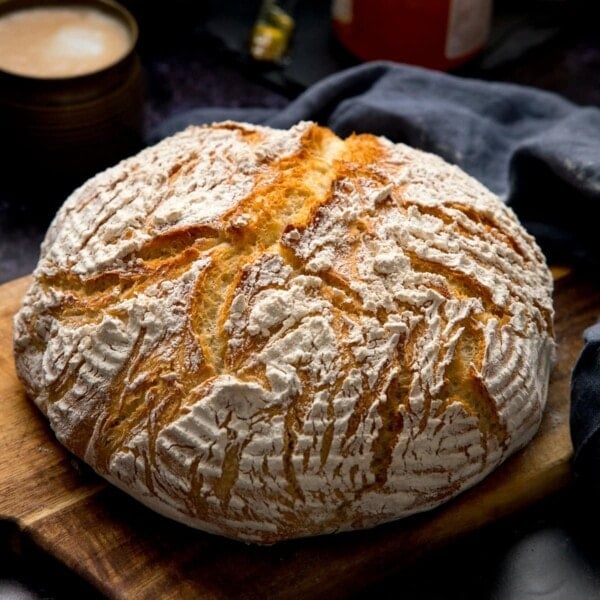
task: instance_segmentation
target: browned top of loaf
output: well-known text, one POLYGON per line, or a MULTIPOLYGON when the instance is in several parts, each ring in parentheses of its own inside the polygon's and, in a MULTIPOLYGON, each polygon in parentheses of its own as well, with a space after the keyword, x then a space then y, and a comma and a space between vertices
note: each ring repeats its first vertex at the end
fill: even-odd
POLYGON ((509 210, 476 181, 438 158, 367 134, 340 140, 327 129, 305 122, 286 132, 231 122, 187 130, 93 178, 68 199, 48 232, 33 286, 16 320, 15 347, 19 374, 61 441, 100 473, 153 508, 194 526, 246 540, 268 542, 283 538, 368 526, 433 506, 475 483, 535 433, 543 407, 552 353, 551 278, 540 251, 509 210))

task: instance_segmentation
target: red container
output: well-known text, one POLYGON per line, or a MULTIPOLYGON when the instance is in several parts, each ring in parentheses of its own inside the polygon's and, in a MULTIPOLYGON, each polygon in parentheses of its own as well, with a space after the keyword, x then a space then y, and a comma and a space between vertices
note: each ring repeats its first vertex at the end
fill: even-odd
POLYGON ((332 18, 333 28, 340 41, 349 51, 362 60, 389 60, 417 65, 439 70, 448 70, 461 64, 473 57, 482 49, 488 37, 493 0, 332 0, 332 18))

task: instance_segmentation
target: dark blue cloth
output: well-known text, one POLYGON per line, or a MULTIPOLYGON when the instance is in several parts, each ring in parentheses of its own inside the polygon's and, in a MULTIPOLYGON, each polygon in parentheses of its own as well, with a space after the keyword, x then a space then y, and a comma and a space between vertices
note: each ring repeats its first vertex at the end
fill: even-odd
POLYGON ((586 343, 573 371, 571 390, 571 415, 570 422, 572 439, 575 452, 574 462, 576 473, 593 486, 596 492, 600 492, 600 343, 600 323, 585 330, 584 338, 586 343))
MULTIPOLYGON (((329 127, 342 136, 357 132, 370 132, 438 154, 457 165, 489 187, 514 209, 524 224, 536 237, 550 261, 564 261, 574 266, 584 265, 590 273, 600 273, 600 229, 596 215, 600 202, 600 110, 596 107, 579 107, 554 94, 516 85, 466 79, 428 70, 391 63, 380 62, 366 64, 335 74, 314 85, 279 112, 260 109, 199 109, 175 117, 154 132, 153 141, 175 132, 184 126, 227 119, 242 120, 286 128, 301 120, 312 120, 329 127)), ((577 471, 594 477, 600 490, 600 332, 596 331, 589 340, 573 372, 571 421, 577 471)))

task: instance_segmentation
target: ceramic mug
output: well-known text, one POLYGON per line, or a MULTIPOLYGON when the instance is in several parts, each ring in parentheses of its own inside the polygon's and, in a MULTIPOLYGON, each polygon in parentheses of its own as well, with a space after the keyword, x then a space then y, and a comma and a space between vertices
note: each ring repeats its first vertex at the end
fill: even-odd
POLYGON ((142 132, 143 85, 139 58, 137 53, 138 29, 135 19, 124 7, 111 0, 0 0, 0 18, 17 11, 39 7, 78 8, 93 9, 123 25, 128 35, 129 43, 125 53, 113 62, 94 71, 81 74, 57 76, 28 75, 0 68, 0 129, 4 151, 4 174, 0 185, 30 196, 37 202, 44 203, 46 195, 67 193, 90 176, 141 148, 142 132))

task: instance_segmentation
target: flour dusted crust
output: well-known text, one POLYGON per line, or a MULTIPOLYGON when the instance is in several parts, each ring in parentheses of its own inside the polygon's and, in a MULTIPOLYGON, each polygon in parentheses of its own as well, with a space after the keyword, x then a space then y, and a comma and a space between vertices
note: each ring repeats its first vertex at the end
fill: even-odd
POLYGON ((344 141, 312 123, 302 123, 287 131, 230 122, 188 129, 93 178, 67 200, 49 229, 32 285, 15 320, 15 355, 19 377, 63 444, 111 482, 159 512, 194 527, 249 542, 269 543, 288 538, 369 527, 436 506, 483 478, 532 437, 540 424, 553 355, 551 277, 540 251, 507 207, 472 178, 437 157, 369 135, 355 135, 344 141))

